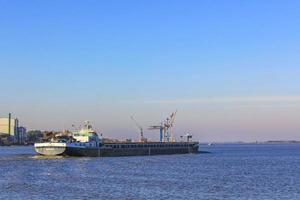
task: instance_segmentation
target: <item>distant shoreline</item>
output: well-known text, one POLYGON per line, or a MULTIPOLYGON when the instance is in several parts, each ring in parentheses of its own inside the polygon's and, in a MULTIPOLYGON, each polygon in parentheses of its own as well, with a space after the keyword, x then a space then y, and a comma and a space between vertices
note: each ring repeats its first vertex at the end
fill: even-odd
POLYGON ((282 140, 283 141, 279 140, 271 140, 269 141, 264 141, 258 142, 260 141, 254 142, 240 142, 242 141, 234 142, 218 142, 208 143, 208 142, 206 143, 200 142, 200 145, 206 145, 210 144, 208 145, 224 144, 246 144, 244 145, 251 144, 300 144, 300 141, 294 140, 286 140, 288 141, 282 140))

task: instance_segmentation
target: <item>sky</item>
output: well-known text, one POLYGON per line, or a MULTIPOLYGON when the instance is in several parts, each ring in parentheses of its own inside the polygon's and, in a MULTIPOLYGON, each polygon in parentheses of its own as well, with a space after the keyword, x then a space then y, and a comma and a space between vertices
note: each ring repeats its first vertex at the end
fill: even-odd
POLYGON ((146 136, 154 141, 160 137, 158 132, 146 130, 149 125, 157 125, 174 111, 178 110, 174 129, 176 137, 192 132, 194 139, 204 142, 254 141, 277 140, 300 140, 300 5, 300 1, 294 0, 281 1, 277 0, 254 1, 221 0, 217 1, 201 0, 172 1, 114 0, 109 1, 89 0, 54 0, 50 1, 28 0, 0 0, 0 116, 6 116, 10 112, 19 119, 21 124, 29 129, 54 130, 61 130, 89 119, 97 130, 107 137, 123 139, 128 138, 138 139, 139 133, 130 118, 132 114, 144 128, 146 136))

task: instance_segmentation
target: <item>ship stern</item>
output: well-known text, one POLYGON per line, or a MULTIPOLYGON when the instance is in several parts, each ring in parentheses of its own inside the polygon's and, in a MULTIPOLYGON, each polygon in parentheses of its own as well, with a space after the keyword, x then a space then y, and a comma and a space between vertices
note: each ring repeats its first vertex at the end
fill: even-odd
POLYGON ((64 154, 66 150, 67 144, 65 143, 36 143, 34 144, 35 150, 36 152, 41 155, 48 156, 53 156, 64 155, 64 154))

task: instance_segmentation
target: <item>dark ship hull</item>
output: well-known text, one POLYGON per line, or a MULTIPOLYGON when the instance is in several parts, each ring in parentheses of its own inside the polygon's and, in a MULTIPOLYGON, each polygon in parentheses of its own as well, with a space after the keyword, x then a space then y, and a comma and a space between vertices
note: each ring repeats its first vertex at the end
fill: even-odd
POLYGON ((45 149, 42 151, 36 147, 37 152, 43 155, 53 155, 53 152, 58 152, 57 156, 58 155, 72 156, 91 157, 104 157, 127 156, 133 156, 156 155, 162 155, 181 154, 198 153, 199 143, 193 142, 186 142, 162 143, 158 142, 156 143, 117 143, 103 144, 99 147, 85 146, 81 144, 66 144, 65 150, 60 147, 42 147, 45 149), (55 148, 52 151, 51 148, 55 148))

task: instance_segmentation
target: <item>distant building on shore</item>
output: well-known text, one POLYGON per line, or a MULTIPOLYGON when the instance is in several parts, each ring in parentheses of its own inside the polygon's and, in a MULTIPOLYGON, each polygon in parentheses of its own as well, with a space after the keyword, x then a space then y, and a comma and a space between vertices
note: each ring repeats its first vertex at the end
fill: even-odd
POLYGON ((4 140, 10 143, 21 144, 25 143, 26 141, 26 128, 22 127, 19 126, 19 120, 16 118, 12 118, 10 113, 8 117, 6 117, 0 118, 0 137, 3 138, 4 138, 4 140))
POLYGON ((18 131, 17 140, 19 144, 22 144, 26 143, 27 139, 27 132, 26 128, 21 126, 22 127, 18 127, 18 131))

